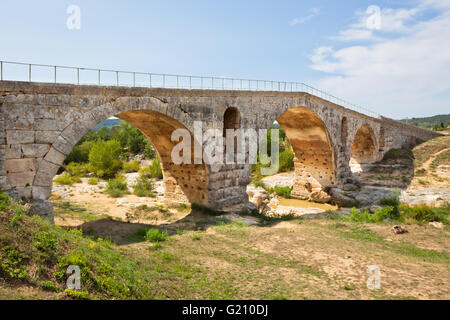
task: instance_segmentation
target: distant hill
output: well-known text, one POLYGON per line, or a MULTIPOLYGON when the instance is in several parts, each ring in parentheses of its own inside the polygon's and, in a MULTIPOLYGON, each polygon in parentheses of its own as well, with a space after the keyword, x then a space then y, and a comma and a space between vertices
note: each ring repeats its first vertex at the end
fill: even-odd
POLYGON ((101 129, 102 127, 106 127, 110 128, 115 126, 120 125, 120 119, 107 119, 107 120, 99 124, 92 129, 96 131, 97 131, 101 129))
POLYGON ((407 120, 405 119, 399 120, 402 122, 411 124, 419 126, 419 127, 432 128, 435 126, 440 126, 442 122, 443 123, 445 127, 450 123, 450 114, 446 114, 448 115, 438 115, 430 117, 418 118, 412 118, 407 120))

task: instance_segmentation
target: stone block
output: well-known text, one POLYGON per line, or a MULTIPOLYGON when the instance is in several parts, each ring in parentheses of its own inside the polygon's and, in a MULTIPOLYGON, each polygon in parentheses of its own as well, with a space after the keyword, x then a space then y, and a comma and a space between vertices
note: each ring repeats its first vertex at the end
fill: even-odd
POLYGON ((45 160, 54 164, 61 165, 62 165, 66 157, 66 155, 60 152, 54 148, 51 148, 49 152, 47 154, 44 159, 45 160))
POLYGON ((7 130, 7 144, 11 145, 12 144, 25 144, 34 143, 35 139, 35 133, 34 131, 26 130, 7 130))
POLYGON ((22 157, 22 149, 20 144, 15 144, 13 145, 7 145, 5 149, 5 155, 6 159, 21 159, 22 157))
POLYGON ((36 171, 35 159, 14 159, 10 160, 5 160, 5 165, 7 173, 20 173, 25 172, 36 171))
POLYGON ((48 152, 50 148, 50 144, 24 144, 26 145, 22 145, 22 152, 24 157, 27 158, 43 158, 48 152))
POLYGON ((41 160, 39 164, 39 169, 35 177, 34 181, 33 186, 47 187, 51 187, 53 182, 53 178, 56 174, 60 166, 49 162, 45 160, 41 160))
POLYGON ((32 198, 38 200, 47 200, 51 195, 51 187, 45 187, 33 186, 32 189, 32 198))
POLYGON ((22 187, 31 186, 33 182, 35 174, 35 172, 31 171, 26 172, 14 173, 9 173, 8 175, 8 179, 10 184, 15 187, 22 187))
POLYGON ((41 144, 50 144, 54 143, 57 137, 59 136, 60 132, 61 131, 36 131, 35 134, 35 139, 36 143, 41 144))

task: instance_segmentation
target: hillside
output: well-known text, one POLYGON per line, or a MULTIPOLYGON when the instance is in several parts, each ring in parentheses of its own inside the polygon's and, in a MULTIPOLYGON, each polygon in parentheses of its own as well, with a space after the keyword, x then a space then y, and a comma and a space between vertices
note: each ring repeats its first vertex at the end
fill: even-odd
POLYGON ((98 131, 99 130, 103 127, 105 127, 110 128, 115 126, 120 125, 120 119, 115 119, 115 118, 113 119, 108 119, 101 123, 97 125, 93 128, 94 131, 98 131))
POLYGON ((418 118, 402 119, 401 122, 412 124, 421 127, 429 128, 433 128, 435 126, 441 126, 441 122, 445 126, 450 123, 450 114, 446 114, 448 115, 438 115, 430 117, 418 118))

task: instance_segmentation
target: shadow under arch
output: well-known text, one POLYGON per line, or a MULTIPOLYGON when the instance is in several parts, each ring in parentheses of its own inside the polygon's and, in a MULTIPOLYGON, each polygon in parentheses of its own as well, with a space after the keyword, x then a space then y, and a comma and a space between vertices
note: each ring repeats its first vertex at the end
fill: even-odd
MULTIPOLYGON (((113 116, 117 117, 126 121, 137 128, 147 137, 154 147, 161 162, 166 190, 165 199, 170 201, 198 203, 204 205, 210 205, 208 197, 209 170, 206 164, 194 164, 194 159, 188 164, 175 165, 171 159, 172 148, 179 142, 171 142, 172 132, 177 129, 185 129, 192 133, 191 127, 193 122, 185 113, 168 110, 166 105, 158 99, 147 97, 123 97, 117 99, 112 103, 106 103, 86 112, 64 129, 51 146, 49 151, 40 162, 38 170, 33 182, 33 191, 32 198, 36 200, 47 200, 51 195, 51 190, 53 179, 57 172, 80 139, 98 124, 113 116)), ((194 149, 193 135, 191 134, 191 148, 194 149)), ((193 158, 194 152, 191 152, 193 158)))
POLYGON ((364 164, 368 164, 376 162, 378 157, 378 153, 377 140, 375 136, 374 132, 371 126, 366 124, 359 128, 353 140, 351 151, 350 165, 352 169, 352 172, 356 173, 362 170, 360 166, 364 164))
POLYGON ((311 195, 315 192, 321 192, 326 188, 335 184, 335 162, 334 150, 332 146, 330 136, 325 124, 318 114, 306 107, 295 107, 287 110, 278 117, 277 121, 286 133, 288 140, 292 147, 294 152, 295 180, 292 195, 293 197, 303 199, 311 199, 311 195))

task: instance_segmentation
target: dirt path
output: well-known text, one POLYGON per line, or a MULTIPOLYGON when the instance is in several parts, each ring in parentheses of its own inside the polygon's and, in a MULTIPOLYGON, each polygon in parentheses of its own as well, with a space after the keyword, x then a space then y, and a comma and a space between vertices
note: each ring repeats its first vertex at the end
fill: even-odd
POLYGON ((444 149, 432 155, 427 161, 423 163, 423 165, 419 168, 417 169, 422 169, 429 170, 429 168, 432 163, 436 158, 437 157, 441 154, 450 150, 450 148, 446 148, 448 149, 444 149))

